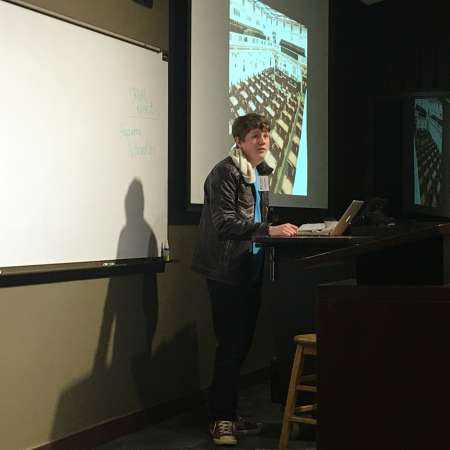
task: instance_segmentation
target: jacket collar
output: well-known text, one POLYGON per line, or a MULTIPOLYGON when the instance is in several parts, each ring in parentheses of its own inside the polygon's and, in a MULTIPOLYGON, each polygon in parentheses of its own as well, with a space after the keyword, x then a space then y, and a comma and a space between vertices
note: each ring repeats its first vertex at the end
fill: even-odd
POLYGON ((268 165, 265 161, 262 161, 257 167, 258 173, 261 175, 268 175, 272 174, 274 169, 268 165))

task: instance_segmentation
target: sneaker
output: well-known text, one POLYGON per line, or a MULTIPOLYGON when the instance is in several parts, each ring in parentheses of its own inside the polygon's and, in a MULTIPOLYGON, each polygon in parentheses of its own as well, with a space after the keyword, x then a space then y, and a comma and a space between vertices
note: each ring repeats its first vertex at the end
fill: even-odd
POLYGON ((212 423, 210 429, 210 433, 214 444, 219 445, 237 445, 237 440, 233 430, 233 422, 226 420, 217 420, 212 423))
POLYGON ((252 422, 240 416, 238 416, 236 421, 233 422, 233 431, 235 435, 257 435, 261 433, 263 426, 262 422, 252 422))

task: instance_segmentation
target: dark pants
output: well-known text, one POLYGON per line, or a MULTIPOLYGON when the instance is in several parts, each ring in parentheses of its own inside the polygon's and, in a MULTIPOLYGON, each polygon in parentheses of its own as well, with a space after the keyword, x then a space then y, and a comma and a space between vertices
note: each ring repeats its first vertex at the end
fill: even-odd
POLYGON ((238 398, 240 370, 250 348, 254 333, 261 300, 261 282, 254 283, 242 286, 234 286, 207 279, 208 288, 212 311, 213 324, 217 342, 213 378, 209 395, 210 420, 235 420, 238 398))

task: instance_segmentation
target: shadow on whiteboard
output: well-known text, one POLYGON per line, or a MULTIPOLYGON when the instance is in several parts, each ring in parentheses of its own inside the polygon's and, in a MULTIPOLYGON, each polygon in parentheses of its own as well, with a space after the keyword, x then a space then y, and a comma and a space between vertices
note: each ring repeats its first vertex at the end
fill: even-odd
MULTIPOLYGON (((177 386, 183 394, 200 390, 197 333, 192 325, 185 326, 171 338, 155 346, 154 340, 159 318, 159 298, 156 273, 149 273, 111 277, 109 282, 99 329, 97 347, 92 356, 92 365, 88 374, 70 379, 59 389, 50 439, 57 449, 58 440, 101 423, 136 412, 141 412, 152 406, 163 403, 173 397, 173 386, 177 386), (183 363, 183 370, 180 370, 180 354, 189 364, 183 363)), ((155 256, 157 251, 155 235, 143 216, 144 200, 142 183, 136 178, 130 185, 125 198, 126 222, 120 234, 117 250, 117 259, 127 258, 131 255, 142 254, 142 249, 147 249, 146 256, 155 256)), ((83 318, 73 318, 82 324, 83 318)), ((48 444, 47 448, 52 448, 53 444, 48 444)), ((80 337, 84 331, 80 328, 80 337)))
POLYGON ((142 183, 139 179, 134 179, 128 189, 125 199, 125 206, 126 222, 120 233, 117 252, 117 259, 135 258, 137 254, 143 257, 154 257, 158 256, 157 251, 158 249, 155 234, 150 226, 146 221, 144 217, 144 192, 142 183))

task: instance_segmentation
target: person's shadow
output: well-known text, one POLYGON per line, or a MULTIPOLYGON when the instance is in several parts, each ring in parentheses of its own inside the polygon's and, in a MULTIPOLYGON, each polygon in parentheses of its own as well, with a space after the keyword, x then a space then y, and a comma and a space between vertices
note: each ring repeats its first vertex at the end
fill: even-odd
MULTIPOLYGON (((176 381, 171 374, 181 375, 182 383, 188 392, 199 389, 198 362, 198 347, 195 329, 191 326, 183 328, 170 342, 162 344, 156 352, 151 350, 159 315, 159 305, 156 273, 147 273, 128 276, 114 276, 109 281, 98 342, 91 373, 69 385, 61 394, 56 409, 51 438, 54 441, 102 422, 126 415, 131 411, 142 410, 162 402, 169 396, 168 387, 176 381), (192 360, 192 367, 185 373, 174 367, 177 363, 179 353, 192 360)), ((144 218, 144 190, 141 182, 135 178, 130 185, 125 200, 126 222, 120 234, 117 250, 117 259, 124 259, 136 256, 145 257, 157 256, 157 246, 154 232, 144 218)))
POLYGON ((122 229, 119 237, 117 253, 117 259, 121 259, 141 257, 153 257, 157 256, 157 246, 155 234, 144 218, 144 192, 142 184, 140 180, 134 178, 128 189, 125 199, 126 224, 122 229))

